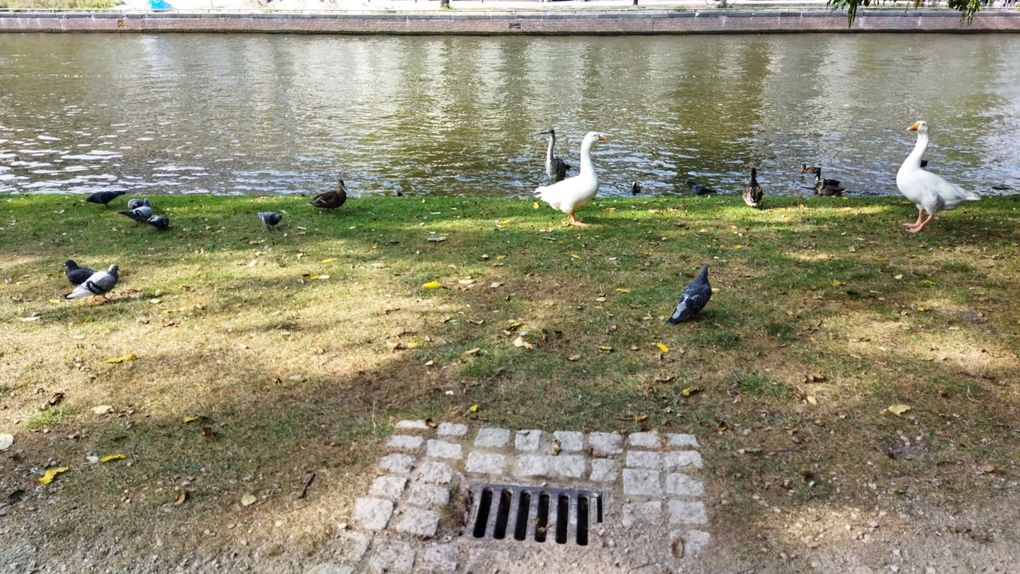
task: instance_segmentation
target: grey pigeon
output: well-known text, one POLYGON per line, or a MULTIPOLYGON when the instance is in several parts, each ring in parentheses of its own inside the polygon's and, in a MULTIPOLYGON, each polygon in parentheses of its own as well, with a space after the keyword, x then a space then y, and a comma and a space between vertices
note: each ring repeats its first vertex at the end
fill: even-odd
POLYGON ((266 227, 270 229, 274 227, 280 223, 282 219, 282 214, 275 212, 258 212, 258 216, 266 226, 266 227))
POLYGON ((127 209, 132 210, 143 206, 147 206, 151 207, 149 199, 145 198, 133 198, 128 200, 127 209))
POLYGON ((126 193, 123 191, 103 191, 94 193, 87 197, 85 201, 92 203, 98 203, 107 206, 109 202, 126 193))
POLYGON ((154 215, 146 220, 147 224, 148 223, 158 230, 164 230, 168 229, 170 223, 168 217, 163 215, 154 215))
POLYGON ((703 265, 696 278, 686 286, 672 315, 666 322, 674 324, 692 319, 697 314, 704 308, 711 296, 712 290, 708 280, 708 265, 703 265))
POLYGON ((642 188, 639 182, 636 181, 632 183, 631 190, 632 195, 636 196, 637 195, 641 193, 642 189, 642 188))
POLYGON ((99 271, 94 273, 78 286, 70 293, 65 296, 65 299, 69 300, 82 297, 104 295, 111 291, 118 281, 118 266, 115 264, 110 266, 107 271, 99 271))
POLYGON ((716 193, 715 190, 708 187, 704 185, 697 183, 692 180, 687 180, 686 184, 693 194, 698 196, 702 196, 710 194, 716 193))
POLYGON ((79 267, 75 261, 69 258, 64 264, 67 278, 71 284, 77 286, 85 282, 88 278, 96 272, 89 268, 79 267))
POLYGON ((151 207, 146 205, 142 205, 135 208, 124 211, 119 211, 118 213, 126 216, 138 223, 146 223, 153 214, 153 211, 151 207))

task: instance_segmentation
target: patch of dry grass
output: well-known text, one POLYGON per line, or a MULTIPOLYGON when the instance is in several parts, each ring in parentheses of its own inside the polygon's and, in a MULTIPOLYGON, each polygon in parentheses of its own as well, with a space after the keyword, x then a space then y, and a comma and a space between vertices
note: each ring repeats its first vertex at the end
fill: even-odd
POLYGON ((235 554, 282 567, 326 554, 336 523, 348 520, 350 501, 364 490, 380 440, 397 419, 423 417, 526 428, 628 431, 650 427, 698 433, 728 510, 712 517, 718 528, 754 540, 753 525, 772 522, 750 496, 812 508, 838 509, 883 495, 901 501, 904 477, 909 477, 908 497, 934 504, 967 496, 993 497, 989 477, 1015 476, 1020 313, 1013 301, 1019 269, 1015 199, 989 199, 943 217, 926 236, 908 237, 896 227, 911 211, 895 199, 802 200, 778 197, 762 212, 745 209, 734 197, 601 200, 586 213, 589 230, 563 229, 556 213, 511 200, 356 198, 335 214, 313 213, 302 198, 161 197, 154 203, 174 221, 171 232, 157 233, 74 197, 47 196, 0 199, 0 431, 16 434, 15 446, 0 456, 0 495, 26 490, 0 525, 12 539, 7 561, 17 561, 19 544, 30 541, 58 560, 81 559, 125 568, 147 559, 148 548, 124 547, 117 537, 145 528, 158 543, 161 563, 235 554), (69 256, 95 268, 118 262, 123 274, 112 303, 65 302, 61 263, 69 256), (702 320, 674 327, 664 324, 680 290, 701 263, 709 263, 716 293, 702 320), (915 460, 890 460, 879 446, 900 436, 923 436, 927 451, 915 460), (281 231, 268 233, 254 215, 265 208, 286 211, 281 231), (49 487, 35 482, 39 469, 56 463, 72 468, 49 487), (295 498, 308 471, 318 472, 308 499, 295 498), (127 454, 121 462, 92 465, 86 455, 127 454), (905 416, 882 414, 892 402, 913 406, 905 416), (946 467, 965 469, 944 489, 946 467), (128 352, 139 357, 116 365, 104 361, 128 352), (251 508, 238 504, 246 492, 259 498, 251 508), (112 414, 93 414, 98 405, 111 405, 112 414), (182 490, 190 496, 183 505, 172 504, 182 490), (513 346, 519 336, 535 348, 513 346), (59 392, 63 400, 40 411, 59 392))

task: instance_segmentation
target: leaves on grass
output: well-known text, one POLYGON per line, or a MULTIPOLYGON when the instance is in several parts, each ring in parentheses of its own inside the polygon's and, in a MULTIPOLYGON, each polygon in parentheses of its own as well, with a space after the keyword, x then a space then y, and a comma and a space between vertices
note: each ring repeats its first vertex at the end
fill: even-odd
POLYGON ((106 358, 104 361, 109 364, 117 364, 129 361, 135 360, 139 357, 133 353, 129 353, 119 356, 106 358))
POLYGON ((892 414, 897 415, 901 415, 911 410, 911 406, 904 404, 894 404, 887 407, 886 411, 892 414))
POLYGON ((669 351, 670 350, 668 346, 660 342, 658 342, 654 345, 663 353, 668 353, 669 351))
POLYGON ((598 350, 609 353, 613 351, 614 350, 612 346, 603 344, 598 346, 598 350))
POLYGON ((474 413, 478 412, 479 408, 479 404, 472 404, 468 409, 469 412, 474 413))
POLYGON ((189 496, 188 491, 181 491, 176 498, 173 504, 176 506, 179 506, 186 502, 189 496))
POLYGON ((320 260, 320 263, 326 264, 335 262, 338 260, 335 258, 328 258, 320 260))
POLYGON ((182 422, 186 424, 189 423, 196 421, 201 417, 197 416, 187 416, 182 419, 182 422))
POLYGON ((580 354, 576 354, 569 356, 567 359, 568 361, 575 362, 579 361, 582 357, 582 355, 580 354))
POLYGON ((525 348, 530 349, 534 347, 534 345, 524 340, 523 336, 518 336, 513 342, 513 346, 519 348, 525 348))
POLYGON ((62 473, 66 472, 70 469, 67 467, 57 467, 55 468, 50 468, 45 471, 42 477, 38 479, 41 484, 47 485, 53 482, 57 476, 62 473))
POLYGON ((434 235, 436 236, 431 236, 427 238, 427 241, 430 242, 438 243, 446 241, 447 237, 439 235, 434 235))
POLYGON ((255 503, 257 499, 253 494, 249 493, 242 496, 240 501, 241 505, 246 507, 251 505, 255 503))
POLYGON ((619 293, 630 293, 631 290, 627 288, 616 288, 615 291, 619 293))
POLYGON ((700 387, 687 387, 681 390, 681 394, 685 397, 689 397, 699 393, 704 390, 700 387))
POLYGON ((14 439, 13 435, 4 433, 0 433, 0 451, 4 451, 11 447, 13 443, 14 439))
POLYGON ((111 413, 115 409, 110 405, 99 405, 92 408, 92 412, 96 415, 105 415, 111 413))
POLYGON ((438 281, 430 281, 432 282, 427 282, 423 284, 422 283, 422 288, 429 289, 435 289, 441 287, 441 283, 438 281))
POLYGON ((477 347, 464 351, 463 355, 470 356, 476 356, 482 354, 482 352, 481 348, 477 347))
POLYGON ((102 457, 99 460, 100 463, 105 463, 125 459, 126 455, 119 453, 113 454, 102 457))

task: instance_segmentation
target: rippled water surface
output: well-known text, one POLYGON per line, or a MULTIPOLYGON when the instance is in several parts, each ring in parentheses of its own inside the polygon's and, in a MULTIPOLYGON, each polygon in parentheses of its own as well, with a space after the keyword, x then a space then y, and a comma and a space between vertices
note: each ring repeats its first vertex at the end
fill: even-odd
POLYGON ((327 189, 336 173, 343 174, 353 192, 515 196, 543 182, 544 139, 534 133, 554 126, 562 138, 557 152, 576 167, 580 139, 587 130, 605 131, 610 138, 594 155, 606 194, 625 193, 635 179, 651 192, 685 192, 688 178, 736 192, 749 167, 756 164, 770 193, 803 192, 797 170, 802 162, 816 163, 858 193, 895 193, 895 171, 915 141, 904 129, 918 117, 932 125, 931 169, 966 187, 986 193, 1020 193, 1020 35, 769 35, 582 37, 379 37, 258 35, 82 35, 0 34, 0 193, 81 192, 118 188, 134 193, 295 193, 327 189))

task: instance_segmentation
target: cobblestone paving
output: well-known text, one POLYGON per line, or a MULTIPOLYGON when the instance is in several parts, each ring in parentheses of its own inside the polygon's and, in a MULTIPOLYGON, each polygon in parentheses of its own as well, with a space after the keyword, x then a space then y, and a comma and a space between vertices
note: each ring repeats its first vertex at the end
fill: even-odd
MULTIPOLYGON (((475 428, 453 423, 429 424, 418 419, 398 422, 376 467, 378 473, 365 496, 356 499, 352 526, 341 532, 337 540, 339 562, 318 564, 308 572, 340 574, 352 572, 414 573, 483 571, 494 568, 513 572, 511 553, 540 553, 558 545, 561 552, 602 552, 611 555, 623 546, 630 552, 645 543, 669 550, 675 566, 696 558, 711 542, 704 502, 705 486, 698 476, 703 464, 696 437, 688 434, 574 432, 533 429, 475 428), (606 493, 606 523, 593 536, 605 535, 607 540, 573 548, 549 542, 474 539, 464 523, 467 509, 454 503, 478 482, 558 488, 582 488, 606 493), (657 535, 628 541, 629 534, 650 531, 657 535)), ((545 574, 559 572, 554 561, 545 567, 545 574)))

